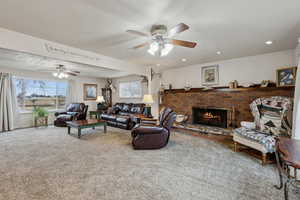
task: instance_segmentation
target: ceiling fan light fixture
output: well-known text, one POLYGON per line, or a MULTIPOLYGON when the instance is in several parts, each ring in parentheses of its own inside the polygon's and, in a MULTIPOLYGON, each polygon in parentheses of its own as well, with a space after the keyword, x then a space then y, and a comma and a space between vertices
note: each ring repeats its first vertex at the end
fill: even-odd
POLYGON ((162 57, 167 55, 171 52, 174 47, 173 45, 168 43, 169 44, 165 44, 163 49, 161 51, 161 55, 162 57))
POLYGON ((155 41, 150 44, 150 48, 148 49, 148 53, 154 56, 155 54, 159 49, 159 44, 155 41))
POLYGON ((149 50, 148 48, 148 53, 154 56, 155 55, 155 51, 154 51, 150 48, 149 50))
POLYGON ((60 79, 64 78, 64 73, 60 73, 58 76, 59 80, 60 79))
POLYGON ((188 41, 180 40, 173 39, 172 37, 189 29, 189 26, 183 23, 178 24, 168 31, 167 27, 164 25, 152 25, 150 32, 150 34, 146 34, 138 31, 133 30, 129 30, 126 32, 140 36, 151 36, 150 41, 148 42, 143 43, 132 48, 135 49, 142 48, 149 45, 148 53, 154 56, 157 55, 161 57, 164 56, 168 55, 172 50, 174 46, 172 45, 180 46, 188 48, 194 48, 197 44, 196 42, 192 42, 188 41))
POLYGON ((54 77, 57 77, 59 75, 57 74, 59 73, 55 72, 53 73, 52 73, 54 77))

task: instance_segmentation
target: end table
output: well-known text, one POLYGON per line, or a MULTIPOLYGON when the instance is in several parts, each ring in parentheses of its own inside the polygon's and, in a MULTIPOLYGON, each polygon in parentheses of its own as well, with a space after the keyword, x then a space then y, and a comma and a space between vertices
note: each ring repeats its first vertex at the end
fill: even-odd
POLYGON ((97 110, 95 111, 89 111, 90 119, 93 119, 93 116, 95 116, 95 119, 101 119, 101 114, 105 111, 101 110, 97 110))

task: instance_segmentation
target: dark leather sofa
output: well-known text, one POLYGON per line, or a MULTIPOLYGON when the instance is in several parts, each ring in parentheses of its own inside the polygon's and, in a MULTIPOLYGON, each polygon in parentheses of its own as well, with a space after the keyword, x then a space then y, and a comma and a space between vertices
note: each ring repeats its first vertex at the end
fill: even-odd
POLYGON ((60 127, 65 127, 67 121, 78 120, 85 120, 87 115, 88 106, 83 103, 72 103, 67 106, 66 111, 62 112, 56 112, 55 115, 56 118, 54 122, 54 125, 60 127))
POLYGON ((139 120, 139 116, 143 114, 144 110, 145 104, 122 103, 116 103, 113 107, 108 109, 107 113, 105 113, 101 114, 101 119, 106 120, 108 125, 125 129, 129 130, 133 128, 138 122, 139 120))
POLYGON ((132 136, 132 144, 134 149, 158 149, 163 147, 167 145, 169 140, 171 128, 176 118, 176 113, 171 110, 173 109, 167 108, 166 108, 161 111, 159 118, 159 125, 149 125, 137 124, 133 129, 131 134, 132 136))

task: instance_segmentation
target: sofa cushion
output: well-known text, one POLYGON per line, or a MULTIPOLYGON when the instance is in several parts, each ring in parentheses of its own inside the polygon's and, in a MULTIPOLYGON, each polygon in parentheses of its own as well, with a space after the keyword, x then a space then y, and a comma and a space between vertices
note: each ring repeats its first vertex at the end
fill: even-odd
POLYGON ((130 112, 131 106, 131 104, 124 104, 121 110, 123 112, 130 112))
POLYGON ((121 109, 118 107, 113 107, 111 111, 111 114, 118 114, 121 109))
POLYGON ((68 112, 83 112, 85 107, 85 104, 81 103, 73 103, 69 104, 66 110, 68 112))
POLYGON ((131 107, 130 112, 136 114, 142 114, 144 109, 144 104, 133 104, 131 107))
POLYGON ((127 116, 130 114, 127 112, 120 111, 119 113, 118 111, 118 115, 127 116))
POLYGON ((118 116, 117 118, 116 116, 116 120, 118 123, 127 124, 129 122, 130 118, 129 116, 118 116))
POLYGON ((239 135, 243 137, 263 145, 268 152, 274 152, 275 150, 275 145, 276 141, 274 137, 270 135, 260 132, 253 130, 248 129, 244 127, 241 127, 234 130, 234 133, 239 135))
POLYGON ((291 109, 292 109, 292 103, 290 99, 290 98, 278 96, 272 96, 274 97, 264 98, 259 98, 253 101, 250 105, 252 113, 255 119, 256 127, 259 131, 267 133, 271 133, 275 135, 279 135, 283 134, 285 135, 290 132, 291 127, 286 124, 288 123, 284 123, 284 116, 286 116, 286 112, 291 109))
POLYGON ((72 115, 64 114, 60 115, 57 117, 57 120, 62 121, 71 121, 72 119, 72 115))
POLYGON ((65 114, 75 116, 79 113, 77 112, 68 112, 65 114))
POLYGON ((117 108, 120 110, 124 109, 123 108, 123 103, 117 103, 112 107, 117 108))
POLYGON ((267 114, 263 114, 260 119, 260 129, 262 132, 271 133, 275 135, 280 135, 282 131, 282 121, 280 117, 281 116, 274 116, 272 113, 271 115, 267 114))
POLYGON ((105 120, 114 121, 116 120, 116 115, 108 114, 101 114, 101 119, 105 120))

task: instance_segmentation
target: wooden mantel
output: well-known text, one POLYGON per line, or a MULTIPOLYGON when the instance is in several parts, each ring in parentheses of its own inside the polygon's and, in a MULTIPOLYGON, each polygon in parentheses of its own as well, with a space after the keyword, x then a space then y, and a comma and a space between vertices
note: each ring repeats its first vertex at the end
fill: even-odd
POLYGON ((172 89, 170 90, 168 89, 163 92, 168 93, 189 93, 208 92, 234 92, 253 91, 270 91, 283 90, 283 89, 292 91, 296 90, 294 86, 290 87, 241 87, 237 88, 221 87, 214 87, 210 89, 200 88, 192 88, 186 92, 185 89, 172 89))

